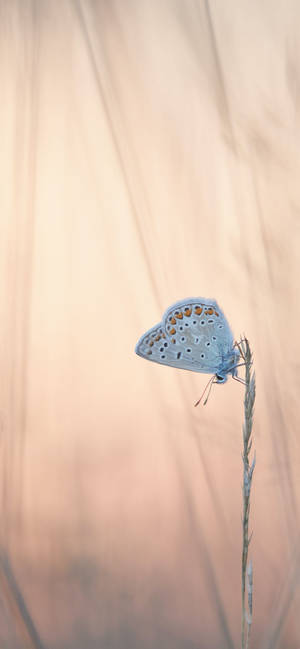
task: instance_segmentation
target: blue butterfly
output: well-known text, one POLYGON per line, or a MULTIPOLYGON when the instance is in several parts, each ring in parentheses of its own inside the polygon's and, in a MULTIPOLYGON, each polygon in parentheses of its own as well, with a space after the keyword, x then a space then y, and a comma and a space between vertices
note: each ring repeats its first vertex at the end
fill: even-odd
POLYGON ((226 383, 229 374, 235 379, 237 375, 237 368, 240 357, 240 352, 238 346, 234 341, 230 327, 222 311, 215 300, 198 297, 199 298, 187 298, 176 303, 169 307, 162 318, 162 322, 154 326, 141 337, 136 346, 135 351, 139 356, 160 364, 187 370, 203 373, 214 374, 213 381, 219 383, 226 383))

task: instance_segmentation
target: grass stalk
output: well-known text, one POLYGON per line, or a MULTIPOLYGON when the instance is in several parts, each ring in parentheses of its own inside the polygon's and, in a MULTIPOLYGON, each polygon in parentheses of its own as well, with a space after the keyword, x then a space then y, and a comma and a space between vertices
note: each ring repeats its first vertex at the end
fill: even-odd
POLYGON ((255 373, 251 371, 252 365, 252 355, 248 341, 245 337, 239 344, 240 351, 245 363, 245 385, 244 408, 243 441, 243 450, 242 454, 243 468, 243 486, 242 490, 243 494, 242 541, 242 620, 241 643, 241 649, 248 649, 252 622, 253 571, 252 559, 248 562, 248 551, 252 535, 252 533, 249 538, 249 524, 250 502, 252 479, 256 461, 255 453, 251 463, 249 457, 252 445, 252 434, 253 416, 255 397, 255 373), (248 595, 246 604, 246 585, 248 595))

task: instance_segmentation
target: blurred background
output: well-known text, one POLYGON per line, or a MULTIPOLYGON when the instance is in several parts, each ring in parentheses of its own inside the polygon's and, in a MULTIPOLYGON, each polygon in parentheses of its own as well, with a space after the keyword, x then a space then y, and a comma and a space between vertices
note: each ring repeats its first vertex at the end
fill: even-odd
POLYGON ((243 387, 234 381, 215 387, 206 407, 193 408, 209 377, 148 363, 133 353, 139 335, 159 321, 169 304, 190 295, 216 298, 237 337, 246 332, 254 352, 257 383, 254 440, 257 457, 251 512, 251 554, 254 564, 254 616, 251 647, 258 649, 300 649, 299 418, 299 388, 300 82, 299 5, 295 0, 224 2, 213 0, 3 0, 0 5, 1 148, 0 237, 0 649, 157 649, 234 649, 240 646, 241 516, 243 387))

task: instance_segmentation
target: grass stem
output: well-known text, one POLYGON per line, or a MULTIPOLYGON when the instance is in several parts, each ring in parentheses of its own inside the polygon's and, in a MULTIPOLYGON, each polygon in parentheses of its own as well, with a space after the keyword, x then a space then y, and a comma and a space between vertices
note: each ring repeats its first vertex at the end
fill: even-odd
POLYGON ((242 543, 242 620, 241 649, 248 649, 252 622, 253 573, 253 567, 252 560, 248 561, 248 552, 252 534, 249 536, 249 524, 250 502, 252 479, 256 461, 255 453, 252 462, 249 458, 252 445, 252 434, 253 416, 255 397, 255 374, 252 370, 252 355, 248 341, 245 337, 239 344, 240 351, 245 363, 245 385, 244 408, 243 441, 243 450, 242 454, 243 468, 243 506, 242 529, 243 536, 242 543), (248 596, 246 605, 246 586, 248 596))

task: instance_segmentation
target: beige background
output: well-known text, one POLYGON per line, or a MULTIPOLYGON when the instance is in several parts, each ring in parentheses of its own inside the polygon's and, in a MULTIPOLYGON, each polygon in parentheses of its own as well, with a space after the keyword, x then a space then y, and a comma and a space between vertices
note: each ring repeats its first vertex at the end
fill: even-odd
MULTIPOLYGON (((255 444, 257 459, 251 515, 254 595, 253 649, 300 649, 299 605, 300 559, 299 516, 299 307, 300 121, 299 6, 295 0, 228 0, 4 0, 0 6, 1 145, 0 150, 0 308, 1 542, 44 646, 62 649, 232 649, 239 646, 240 608, 242 386, 233 381, 215 388, 206 408, 192 408, 208 377, 148 363, 133 353, 137 338, 158 321, 169 304, 186 296, 214 297, 226 313, 236 337, 245 331, 254 350, 257 381, 255 444)), ((25 629, 5 587, 0 589, 0 649, 23 649, 25 629)))

